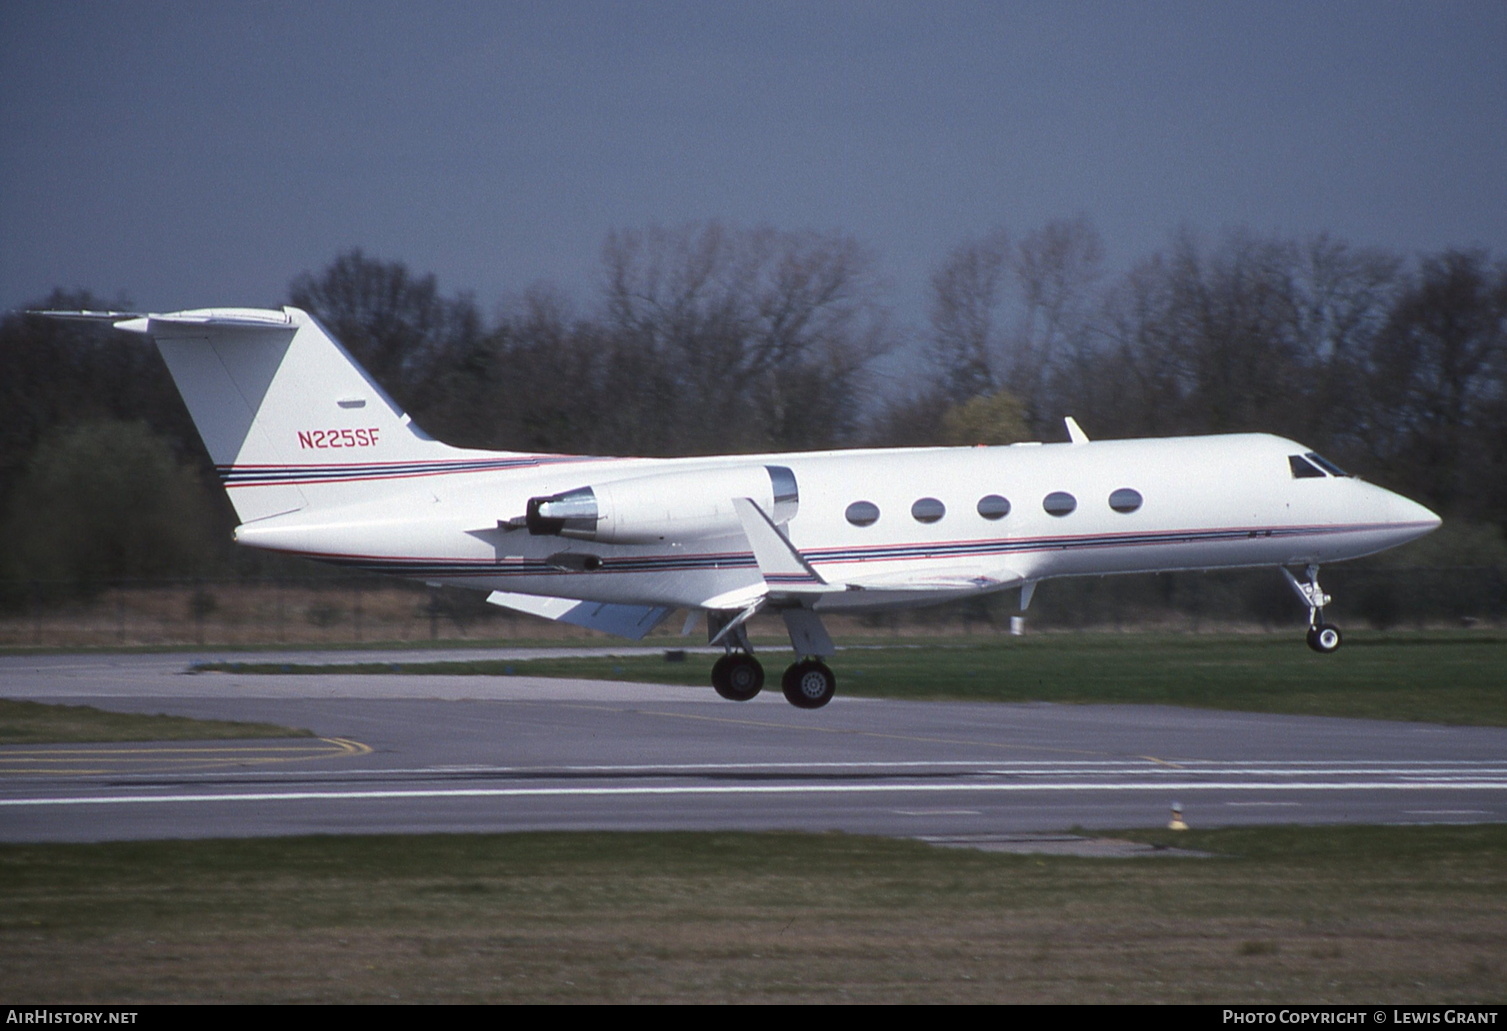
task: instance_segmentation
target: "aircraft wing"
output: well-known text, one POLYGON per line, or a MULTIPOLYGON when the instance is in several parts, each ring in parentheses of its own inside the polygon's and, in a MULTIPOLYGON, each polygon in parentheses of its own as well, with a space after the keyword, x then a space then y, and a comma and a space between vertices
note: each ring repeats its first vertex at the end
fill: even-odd
MULTIPOLYGON (((1025 577, 1008 568, 983 572, 966 567, 861 575, 836 583, 824 579, 793 546, 780 528, 749 498, 733 499, 765 583, 738 588, 702 602, 707 609, 736 613, 723 627, 714 642, 734 630, 772 601, 809 608, 824 596, 854 591, 918 594, 961 594, 990 591, 1022 583, 1025 577)), ((595 602, 494 591, 488 597, 488 603, 533 615, 639 641, 669 616, 673 607, 595 602)))
POLYGON ((664 606, 644 606, 581 601, 494 591, 486 598, 489 603, 544 618, 601 631, 633 640, 640 640, 667 618, 674 609, 664 606))

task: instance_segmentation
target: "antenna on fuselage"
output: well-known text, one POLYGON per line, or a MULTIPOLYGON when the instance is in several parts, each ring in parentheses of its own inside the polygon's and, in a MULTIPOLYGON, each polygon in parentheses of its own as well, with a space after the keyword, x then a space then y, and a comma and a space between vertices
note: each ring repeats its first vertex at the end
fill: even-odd
POLYGON ((1067 416, 1064 420, 1071 444, 1085 444, 1090 442, 1090 439, 1072 416, 1067 416))

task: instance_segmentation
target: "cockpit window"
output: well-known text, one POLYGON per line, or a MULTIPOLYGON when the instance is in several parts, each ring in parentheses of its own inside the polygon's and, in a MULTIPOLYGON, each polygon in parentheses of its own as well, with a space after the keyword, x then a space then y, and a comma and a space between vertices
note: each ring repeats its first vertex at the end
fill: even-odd
POLYGON ((1311 463, 1304 456, 1296 455, 1290 455, 1289 462, 1293 478, 1323 478, 1325 474, 1322 470, 1311 463))
POLYGON ((1305 458, 1331 475, 1338 477, 1347 477, 1351 475, 1332 462, 1318 454, 1313 452, 1305 453, 1305 458))

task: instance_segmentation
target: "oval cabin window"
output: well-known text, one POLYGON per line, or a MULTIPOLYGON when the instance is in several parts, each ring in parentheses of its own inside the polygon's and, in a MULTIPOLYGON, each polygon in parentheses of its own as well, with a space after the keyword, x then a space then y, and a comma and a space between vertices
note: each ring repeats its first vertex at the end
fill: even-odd
POLYGON ((861 501, 850 504, 847 508, 845 515, 848 522, 859 527, 872 525, 878 520, 880 513, 878 507, 871 502, 861 501))
POLYGON ((918 500, 912 505, 911 514, 916 521, 926 524, 935 523, 942 519, 945 514, 945 506, 938 499, 926 497, 918 500))
POLYGON ((1143 502, 1142 496, 1138 491, 1128 488, 1123 488, 1113 491, 1109 498, 1109 505, 1115 511, 1121 513, 1128 513, 1133 512, 1140 508, 1143 502))
POLYGON ((1058 491, 1048 494, 1043 502, 1043 507, 1048 514, 1059 517, 1065 516, 1073 512, 1076 508, 1077 503, 1075 497, 1067 492, 1058 491))
POLYGON ((978 502, 977 507, 978 514, 985 519, 997 520, 1009 514, 1011 507, 1010 502, 1005 498, 996 494, 983 496, 978 502))

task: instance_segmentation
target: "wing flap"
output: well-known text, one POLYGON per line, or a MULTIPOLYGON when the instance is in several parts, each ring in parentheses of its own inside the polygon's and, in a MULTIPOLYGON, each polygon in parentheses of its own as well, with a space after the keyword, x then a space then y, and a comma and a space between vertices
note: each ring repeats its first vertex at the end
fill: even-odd
POLYGON ((486 598, 489 603, 544 618, 600 631, 633 640, 640 640, 667 618, 674 609, 670 607, 592 602, 494 591, 486 598))
POLYGON ((988 572, 951 572, 931 570, 922 570, 865 577, 858 577, 845 582, 846 588, 870 591, 934 591, 941 592, 992 591, 1019 584, 1024 578, 1021 574, 1006 570, 996 570, 988 572))

